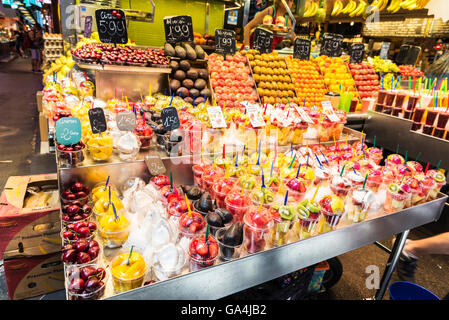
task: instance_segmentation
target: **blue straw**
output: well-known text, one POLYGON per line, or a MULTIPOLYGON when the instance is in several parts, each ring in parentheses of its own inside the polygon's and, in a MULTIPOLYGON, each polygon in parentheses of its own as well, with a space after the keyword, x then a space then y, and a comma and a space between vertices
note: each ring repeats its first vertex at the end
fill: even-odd
POLYGON ((119 220, 119 218, 116 211, 115 205, 112 203, 113 210, 114 212, 115 220, 119 220))
POLYGON ((328 160, 327 159, 324 155, 320 149, 320 152, 324 158, 328 166, 329 166, 328 160))
POLYGON ((284 206, 287 205, 288 195, 288 191, 287 189, 284 202, 284 206))
POLYGON ((174 93, 171 98, 170 105, 169 106, 173 105, 172 104, 173 99, 174 97, 174 93))
POLYGON ((261 155, 260 151, 261 145, 261 140, 259 140, 258 156, 257 165, 259 165, 260 159, 260 153, 261 155))
POLYGON ((275 158, 274 158, 271 166, 270 175, 272 178, 272 174, 275 162, 275 158))
POLYGON ((236 152, 236 156, 235 167, 238 167, 238 152, 236 152))
POLYGON ((301 163, 300 163, 297 171, 296 178, 297 179, 298 179, 301 167, 301 163))
POLYGON ((109 203, 111 203, 111 190, 110 186, 108 187, 109 191, 108 190, 109 197, 109 203))
POLYGON ((261 187, 264 188, 265 188, 264 179, 264 174, 263 169, 264 168, 260 167, 261 168, 262 178, 262 183, 261 187))
POLYGON ((315 156, 320 166, 321 168, 322 166, 322 164, 316 154, 315 155, 315 156))
POLYGON ((307 156, 307 164, 306 162, 308 168, 309 166, 309 153, 307 156))
POLYGON ((109 182, 110 176, 108 176, 105 186, 104 191, 105 191, 107 187, 109 182))
POLYGON ((245 144, 242 152, 242 157, 244 157, 244 154, 246 145, 245 144))

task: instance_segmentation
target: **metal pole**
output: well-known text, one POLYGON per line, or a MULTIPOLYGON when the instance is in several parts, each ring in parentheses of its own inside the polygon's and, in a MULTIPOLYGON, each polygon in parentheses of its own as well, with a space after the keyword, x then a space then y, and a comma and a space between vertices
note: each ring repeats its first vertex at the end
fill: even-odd
POLYGON ((375 296, 375 300, 382 300, 394 270, 398 261, 408 235, 410 230, 405 230, 396 238, 383 275, 381 280, 379 289, 377 291, 375 296))

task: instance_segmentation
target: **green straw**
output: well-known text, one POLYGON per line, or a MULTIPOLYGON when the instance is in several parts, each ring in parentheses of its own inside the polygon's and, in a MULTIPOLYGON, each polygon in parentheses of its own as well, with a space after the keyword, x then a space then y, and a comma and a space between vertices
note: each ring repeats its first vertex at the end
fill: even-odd
POLYGON ((373 148, 374 147, 375 149, 376 141, 376 136, 374 136, 373 148))
POLYGON ((130 259, 133 251, 134 245, 132 245, 130 251, 127 263, 128 267, 129 265, 130 259))
POLYGON ((408 86, 410 92, 411 90, 411 85, 412 87, 411 82, 411 76, 409 76, 408 79, 408 86))
POLYGON ((415 161, 418 162, 418 160, 421 154, 421 152, 419 152, 418 156, 417 156, 415 161))
POLYGON ((362 189, 365 189, 365 186, 367 181, 368 173, 367 173, 365 177, 365 178, 362 189))
POLYGON ((340 176, 341 177, 342 177, 345 167, 345 165, 344 165, 341 171, 340 176))
POLYGON ((209 232, 209 224, 207 223, 205 238, 205 243, 208 245, 209 244, 208 239, 210 230, 209 232))
POLYGON ((170 184, 171 192, 173 192, 174 188, 173 187, 173 183, 172 172, 170 172, 170 184))
POLYGON ((408 151, 406 151, 404 159, 405 160, 404 163, 408 162, 407 161, 408 151))
POLYGON ((438 171, 442 160, 439 160, 438 164, 436 168, 436 171, 438 171))
POLYGON ((296 157, 296 153, 295 153, 291 163, 289 166, 289 169, 291 169, 296 157))

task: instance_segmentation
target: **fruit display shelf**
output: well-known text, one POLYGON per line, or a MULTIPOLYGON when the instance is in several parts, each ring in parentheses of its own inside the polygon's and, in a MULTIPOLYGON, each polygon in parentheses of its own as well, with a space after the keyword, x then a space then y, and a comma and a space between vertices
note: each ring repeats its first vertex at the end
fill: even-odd
MULTIPOLYGON (((220 263, 196 272, 189 272, 185 271, 176 277, 142 286, 122 293, 116 294, 113 290, 111 271, 107 267, 106 289, 102 299, 132 299, 136 300, 145 299, 177 299, 181 300, 192 299, 218 299, 254 286, 272 279, 330 258, 367 245, 379 240, 401 233, 406 236, 409 230, 439 219, 444 205, 448 197, 440 192, 435 200, 390 214, 372 211, 365 222, 350 224, 344 217, 335 230, 254 254, 249 255, 224 263, 220 263)), ((68 170, 58 170, 59 186, 68 186, 72 181, 81 180, 91 187, 111 176, 111 185, 120 186, 130 177, 140 177, 147 183, 151 176, 143 162, 133 162, 122 164, 111 164, 100 167, 89 167, 75 168, 68 170)), ((191 164, 185 163, 181 157, 176 165, 170 158, 162 159, 168 172, 173 172, 174 182, 178 184, 191 184, 193 180, 191 164)), ((120 249, 105 249, 102 254, 101 267, 111 265, 111 259, 120 249)), ((403 247, 400 245, 393 250, 392 255, 398 254, 403 247)), ((389 279, 381 282, 381 288, 388 284, 389 279)), ((405 240, 402 235, 400 239, 405 240)))

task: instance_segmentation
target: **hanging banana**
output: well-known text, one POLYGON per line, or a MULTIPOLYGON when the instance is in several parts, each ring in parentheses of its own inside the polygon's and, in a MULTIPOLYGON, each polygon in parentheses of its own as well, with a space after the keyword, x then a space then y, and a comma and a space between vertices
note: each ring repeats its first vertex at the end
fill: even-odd
POLYGON ((387 8, 387 11, 390 13, 396 13, 401 7, 402 0, 392 0, 390 4, 387 8))
POLYGON ((340 14, 342 9, 343 9, 343 5, 344 6, 340 0, 338 0, 334 2, 334 6, 332 11, 331 16, 336 16, 340 14))

